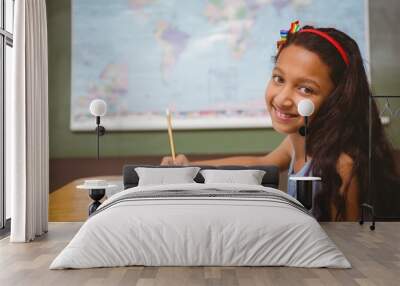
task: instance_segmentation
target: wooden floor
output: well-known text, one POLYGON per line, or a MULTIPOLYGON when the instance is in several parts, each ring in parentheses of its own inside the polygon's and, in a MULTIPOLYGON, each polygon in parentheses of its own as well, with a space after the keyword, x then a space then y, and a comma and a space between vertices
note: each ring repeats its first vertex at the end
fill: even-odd
POLYGON ((83 223, 49 223, 49 233, 31 243, 9 243, 8 237, 0 241, 0 285, 4 286, 13 285, 66 285, 70 286, 79 285, 165 285, 169 286, 190 285, 250 285, 373 285, 399 285, 400 261, 400 222, 377 223, 376 231, 370 231, 367 225, 360 226, 356 223, 345 222, 341 223, 322 223, 323 227, 331 238, 344 253, 354 267, 348 270, 338 269, 315 269, 280 267, 134 267, 105 268, 78 270, 48 270, 49 265, 59 252, 63 249, 83 223))

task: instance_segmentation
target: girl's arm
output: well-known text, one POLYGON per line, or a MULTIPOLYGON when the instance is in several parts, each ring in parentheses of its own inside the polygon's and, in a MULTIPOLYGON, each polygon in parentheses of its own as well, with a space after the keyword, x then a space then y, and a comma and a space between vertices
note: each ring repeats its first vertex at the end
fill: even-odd
POLYGON ((236 156, 223 158, 219 159, 198 161, 194 161, 189 163, 191 165, 216 165, 214 166, 223 165, 245 165, 249 166, 254 165, 274 165, 279 167, 280 171, 286 170, 290 164, 291 156, 291 144, 289 138, 290 137, 286 137, 277 148, 268 154, 264 156, 236 156))
MULTIPOLYGON (((359 218, 359 187, 356 175, 352 175, 354 162, 352 158, 348 154, 342 153, 339 158, 337 165, 337 170, 342 180, 342 184, 339 190, 340 194, 344 197, 345 201, 345 207, 344 220, 349 221, 357 221, 359 218)), ((333 205, 332 207, 333 220, 336 216, 336 208, 333 205)))
POLYGON ((255 165, 273 165, 278 166, 281 171, 287 169, 290 163, 291 157, 291 143, 288 137, 286 137, 277 148, 268 154, 264 156, 235 156, 217 159, 206 160, 196 161, 190 161, 182 154, 177 156, 175 162, 173 161, 171 157, 164 157, 162 160, 161 165, 212 165, 216 166, 221 165, 244 165, 248 166, 255 165))

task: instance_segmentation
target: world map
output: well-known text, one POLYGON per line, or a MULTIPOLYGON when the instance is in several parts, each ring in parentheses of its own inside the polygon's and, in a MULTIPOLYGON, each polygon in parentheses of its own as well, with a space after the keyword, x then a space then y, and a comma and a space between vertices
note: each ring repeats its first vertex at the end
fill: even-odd
POLYGON ((72 81, 71 104, 71 130, 92 130, 93 119, 87 110, 92 99, 99 98, 105 100, 108 108, 104 123, 110 130, 147 130, 162 129, 166 127, 165 113, 167 108, 173 113, 174 127, 180 129, 213 128, 268 127, 271 123, 264 104, 264 92, 270 76, 280 29, 287 29, 292 21, 299 19, 301 25, 330 26, 345 31, 357 41, 367 64, 368 60, 368 20, 366 16, 366 0, 340 1, 314 0, 212 0, 197 1, 117 0, 73 0, 72 9, 72 81))

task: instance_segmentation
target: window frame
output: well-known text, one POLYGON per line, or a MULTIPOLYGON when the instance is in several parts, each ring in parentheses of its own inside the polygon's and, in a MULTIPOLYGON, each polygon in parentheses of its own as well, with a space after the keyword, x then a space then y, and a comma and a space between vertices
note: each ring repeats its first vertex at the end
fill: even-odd
MULTIPOLYGON (((6 25, 7 17, 11 17, 6 14, 6 1, 11 1, 12 5, 12 13, 14 14, 15 0, 0 0, 1 10, 0 33, 0 64, 1 62, 0 71, 0 236, 2 236, 9 231, 10 227, 10 219, 6 219, 6 200, 5 177, 5 130, 6 126, 5 121, 5 109, 6 79, 6 63, 7 57, 6 50, 6 46, 13 48, 13 34, 6 30, 6 25)), ((14 20, 14 15, 11 16, 14 20)))

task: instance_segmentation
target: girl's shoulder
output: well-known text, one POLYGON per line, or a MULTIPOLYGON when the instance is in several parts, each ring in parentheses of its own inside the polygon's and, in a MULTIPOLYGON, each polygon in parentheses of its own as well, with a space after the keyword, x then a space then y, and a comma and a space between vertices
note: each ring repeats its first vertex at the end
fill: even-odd
POLYGON ((344 152, 340 154, 338 159, 337 162, 336 167, 339 173, 340 173, 340 170, 345 171, 351 170, 353 168, 354 162, 353 158, 349 155, 346 153, 344 152))
POLYGON ((339 157, 336 166, 337 171, 342 180, 342 186, 339 191, 343 194, 349 191, 351 192, 356 191, 358 191, 358 188, 356 187, 357 183, 357 179, 355 175, 353 165, 354 167, 354 162, 353 158, 349 155, 345 153, 342 153, 339 157))

